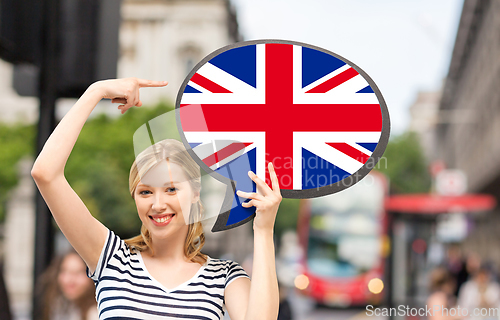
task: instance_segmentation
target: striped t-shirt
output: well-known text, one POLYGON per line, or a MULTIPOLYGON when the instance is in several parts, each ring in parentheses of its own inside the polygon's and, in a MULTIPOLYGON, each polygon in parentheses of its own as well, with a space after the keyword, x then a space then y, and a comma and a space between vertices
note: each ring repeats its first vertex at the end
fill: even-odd
POLYGON ((87 267, 87 274, 94 282, 96 286, 96 299, 98 303, 99 319, 211 319, 222 319, 225 311, 224 300, 224 291, 227 285, 238 277, 249 277, 242 267, 234 261, 208 258, 207 262, 198 271, 193 278, 173 289, 168 289, 150 275, 145 266, 140 254, 131 252, 123 240, 109 230, 107 239, 103 247, 95 272, 91 275, 87 267))

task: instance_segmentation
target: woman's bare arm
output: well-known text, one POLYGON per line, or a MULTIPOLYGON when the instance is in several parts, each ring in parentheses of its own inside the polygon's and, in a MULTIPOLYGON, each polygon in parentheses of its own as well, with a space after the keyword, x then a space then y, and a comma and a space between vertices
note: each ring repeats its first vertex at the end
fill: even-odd
POLYGON ((102 98, 110 98, 116 103, 124 103, 119 108, 124 112, 134 105, 140 106, 139 93, 139 88, 146 86, 164 86, 167 82, 156 82, 132 78, 124 79, 99 81, 91 85, 59 123, 49 138, 35 161, 31 173, 43 197, 62 232, 92 271, 96 268, 100 253, 107 236, 105 227, 93 217, 84 204, 68 183, 64 175, 64 169, 68 158, 85 123, 93 109, 102 98))
POLYGON ((270 162, 269 169, 272 185, 272 189, 252 172, 251 177, 263 194, 249 193, 238 191, 239 196, 252 199, 249 203, 244 203, 245 207, 256 206, 256 216, 254 220, 254 251, 252 273, 252 278, 251 282, 243 278, 237 279, 230 284, 226 290, 225 296, 226 304, 231 319, 243 319, 248 320, 259 319, 276 319, 278 315, 279 299, 278 285, 275 266, 275 254, 273 238, 273 232, 275 219, 279 205, 282 199, 279 187, 278 178, 270 162))

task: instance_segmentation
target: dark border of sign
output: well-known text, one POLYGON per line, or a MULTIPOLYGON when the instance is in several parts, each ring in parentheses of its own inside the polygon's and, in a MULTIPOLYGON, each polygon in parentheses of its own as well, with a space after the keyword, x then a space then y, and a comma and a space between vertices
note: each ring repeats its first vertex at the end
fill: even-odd
POLYGON ((255 214, 235 224, 225 226, 229 217, 233 197, 236 187, 236 183, 211 169, 197 156, 191 148, 183 132, 180 119, 180 104, 184 90, 193 75, 204 65, 214 57, 228 50, 240 47, 251 45, 272 43, 296 45, 309 48, 323 52, 333 56, 345 62, 363 76, 373 90, 377 97, 381 108, 382 116, 382 127, 381 136, 376 148, 368 160, 359 170, 348 177, 342 180, 330 185, 312 189, 300 190, 281 190, 282 198, 303 199, 319 197, 335 193, 343 190, 355 184, 365 177, 375 166, 382 156, 388 144, 390 133, 390 121, 388 109, 384 99, 380 91, 373 80, 359 67, 350 61, 337 54, 322 48, 312 45, 300 42, 286 40, 268 39, 256 40, 239 42, 225 46, 215 51, 208 55, 197 64, 186 77, 181 86, 178 92, 175 106, 177 125, 180 136, 186 148, 191 156, 206 173, 228 186, 223 205, 212 230, 214 232, 230 229, 244 224, 254 218, 255 214), (351 179, 347 183, 345 179, 351 179))

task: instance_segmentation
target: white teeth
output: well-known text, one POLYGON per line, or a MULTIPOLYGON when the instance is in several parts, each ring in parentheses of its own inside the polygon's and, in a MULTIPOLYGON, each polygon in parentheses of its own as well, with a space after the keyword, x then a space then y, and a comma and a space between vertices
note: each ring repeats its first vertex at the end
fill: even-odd
POLYGON ((172 214, 171 216, 159 218, 155 218, 153 217, 154 220, 159 223, 163 223, 168 221, 169 220, 174 216, 172 214))

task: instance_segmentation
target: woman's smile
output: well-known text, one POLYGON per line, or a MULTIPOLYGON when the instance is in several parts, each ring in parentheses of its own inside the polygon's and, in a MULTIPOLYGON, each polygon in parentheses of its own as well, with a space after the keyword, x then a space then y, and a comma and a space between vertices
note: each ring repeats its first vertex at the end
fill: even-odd
POLYGON ((169 214, 149 215, 149 217, 152 221, 154 225, 161 227, 168 225, 171 221, 175 215, 175 213, 169 213, 169 214))

